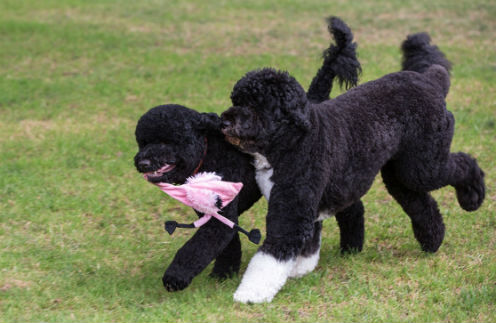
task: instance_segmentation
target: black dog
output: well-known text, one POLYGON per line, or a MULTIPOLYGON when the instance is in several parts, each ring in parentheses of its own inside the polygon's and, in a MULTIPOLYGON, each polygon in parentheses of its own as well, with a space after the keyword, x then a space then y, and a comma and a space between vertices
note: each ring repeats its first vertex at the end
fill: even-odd
MULTIPOLYGON (((318 260, 320 236, 319 219, 324 215, 335 214, 341 230, 341 248, 360 248, 363 237, 363 208, 360 198, 369 190, 376 175, 380 171, 387 189, 410 217, 415 236, 424 251, 435 252, 442 243, 445 228, 436 202, 428 192, 449 185, 455 188, 460 206, 467 211, 476 210, 481 205, 485 195, 484 174, 474 159, 464 153, 449 153, 454 130, 454 117, 446 108, 445 99, 449 89, 449 74, 450 64, 436 46, 430 45, 430 37, 424 33, 411 36, 402 45, 404 54, 403 71, 387 75, 377 80, 359 86, 332 100, 317 104, 310 103, 298 82, 288 74, 270 68, 250 72, 235 85, 231 97, 234 106, 222 114, 226 139, 265 162, 263 172, 273 176, 265 179, 270 195, 266 239, 256 255, 252 258, 241 283, 234 296, 235 300, 242 302, 269 302, 299 264, 297 256, 309 249, 318 260)), ((306 263, 311 271, 316 264, 308 255, 306 263)))
MULTIPOLYGON (((154 183, 163 182, 181 184, 189 177, 198 172, 215 172, 227 181, 240 182, 244 184, 242 191, 223 211, 224 216, 236 223, 240 214, 252 206, 261 196, 255 177, 255 170, 252 165, 252 157, 242 153, 237 149, 225 142, 221 129, 221 119, 213 113, 199 113, 183 106, 170 104, 153 108, 143 115, 138 122, 135 132, 139 150, 135 157, 135 165, 138 171, 146 174, 149 181, 154 183)), ((213 219, 197 230, 193 237, 179 250, 163 276, 163 283, 168 292, 184 289, 212 260, 216 259, 212 275, 223 278, 239 271, 241 256, 241 245, 238 233, 213 219)), ((323 65, 313 80, 308 93, 309 97, 316 102, 328 99, 333 80, 336 76, 341 84, 355 85, 360 71, 360 66, 355 53, 356 44, 352 43, 352 34, 348 27, 339 19, 333 17, 329 22, 329 29, 336 41, 336 46, 332 45, 324 53, 323 65)))

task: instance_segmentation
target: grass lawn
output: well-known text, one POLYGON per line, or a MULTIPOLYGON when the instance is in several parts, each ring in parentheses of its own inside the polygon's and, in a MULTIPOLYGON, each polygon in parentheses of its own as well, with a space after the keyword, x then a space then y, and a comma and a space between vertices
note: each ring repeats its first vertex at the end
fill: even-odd
MULTIPOLYGON (((337 1, 258 1, 58 0, 0 0, 0 322, 319 322, 323 321, 392 322, 496 322, 496 316, 496 46, 496 4, 493 0, 337 1), (271 304, 249 305, 233 303, 232 296, 242 276, 221 282, 208 277, 210 266, 184 291, 169 294, 162 287, 161 276, 179 247, 192 235, 192 231, 180 230, 171 238, 163 229, 163 220, 173 218, 183 221, 195 218, 192 212, 144 181, 134 168, 133 157, 137 150, 133 132, 138 118, 152 106, 176 102, 201 111, 221 112, 230 106, 229 96, 234 83, 249 70, 267 65, 287 70, 307 88, 321 62, 320 53, 330 43, 323 17, 337 14, 349 24, 354 32, 363 69, 361 83, 400 69, 399 45, 408 33, 427 31, 454 64, 448 104, 457 121, 452 151, 465 151, 475 156, 486 173, 487 195, 480 210, 468 214, 459 207, 452 187, 433 192, 443 213, 447 230, 444 242, 437 254, 424 254, 414 238, 409 219, 386 192, 379 177, 364 199, 366 211, 366 240, 363 252, 348 257, 339 255, 339 233, 334 219, 325 221, 320 263, 314 272, 300 279, 290 279, 271 304)), ((262 200, 240 218, 242 226, 263 228, 267 204, 262 200)), ((243 237, 243 271, 257 248, 243 237)))

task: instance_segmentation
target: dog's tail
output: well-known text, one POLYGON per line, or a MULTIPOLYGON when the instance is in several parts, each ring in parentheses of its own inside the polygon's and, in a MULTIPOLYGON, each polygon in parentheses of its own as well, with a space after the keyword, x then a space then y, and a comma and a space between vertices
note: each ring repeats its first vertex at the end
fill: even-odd
POLYGON ((330 17, 326 19, 328 26, 328 30, 335 40, 336 45, 331 44, 330 47, 323 52, 323 64, 312 81, 307 93, 307 97, 310 101, 318 103, 329 99, 329 96, 332 89, 332 84, 335 77, 337 77, 341 88, 344 84, 347 89, 357 85, 359 75, 361 72, 361 65, 357 58, 356 51, 357 44, 353 42, 353 35, 349 27, 340 19, 336 17, 330 17))
POLYGON ((418 34, 409 35, 403 43, 401 47, 403 53, 402 70, 407 71, 414 71, 420 73, 425 73, 428 78, 432 80, 442 88, 445 96, 447 95, 450 85, 450 72, 452 65, 447 59, 442 51, 435 45, 430 45, 431 37, 426 33, 416 33, 418 34))

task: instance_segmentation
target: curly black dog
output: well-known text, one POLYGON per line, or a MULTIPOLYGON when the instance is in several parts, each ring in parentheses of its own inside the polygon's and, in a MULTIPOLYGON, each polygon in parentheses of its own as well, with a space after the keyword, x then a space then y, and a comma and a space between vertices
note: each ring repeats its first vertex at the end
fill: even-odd
POLYGON ((251 261, 234 296, 236 302, 270 302, 297 266, 315 267, 320 247, 320 226, 315 224, 324 216, 335 213, 341 232, 341 248, 360 248, 363 237, 363 207, 360 199, 370 188, 376 175, 380 171, 387 189, 411 219, 415 237, 424 251, 436 252, 443 241, 445 229, 436 201, 429 195, 430 191, 449 185, 455 188, 460 206, 467 211, 476 210, 482 203, 485 195, 484 174, 473 158, 464 153, 450 153, 450 146, 454 131, 454 117, 446 108, 445 98, 449 90, 450 80, 449 74, 450 64, 438 48, 430 44, 430 37, 424 33, 409 36, 402 47, 404 53, 403 70, 361 85, 334 99, 318 104, 312 104, 298 82, 287 73, 268 68, 247 73, 234 87, 231 97, 233 106, 222 114, 226 139, 264 162, 263 172, 272 174, 266 181, 270 195, 266 239, 251 261), (304 250, 314 251, 300 264, 298 256, 304 250))
MULTIPOLYGON (((260 198, 261 194, 255 179, 255 170, 252 164, 253 160, 251 156, 244 154, 226 142, 221 131, 221 119, 214 113, 200 113, 180 105, 169 104, 153 108, 143 115, 138 122, 135 134, 139 149, 135 157, 135 165, 138 171, 145 174, 148 180, 155 183, 160 182, 183 184, 189 177, 198 172, 215 172, 227 181, 242 182, 244 186, 239 195, 223 210, 224 216, 236 223, 240 214, 249 208, 260 198)), ((174 291, 186 288, 191 282, 211 261, 215 259, 212 275, 223 278, 239 271, 241 256, 241 245, 238 233, 217 221, 210 221, 205 225, 200 227, 189 241, 178 251, 163 277, 163 284, 168 291, 174 291)), ((352 42, 353 36, 346 24, 337 18, 333 18, 328 21, 330 31, 336 41, 336 45, 332 45, 325 51, 323 64, 313 80, 307 96, 317 103, 328 98, 334 80, 336 76, 341 84, 356 85, 361 68, 355 54, 356 44, 352 42)))

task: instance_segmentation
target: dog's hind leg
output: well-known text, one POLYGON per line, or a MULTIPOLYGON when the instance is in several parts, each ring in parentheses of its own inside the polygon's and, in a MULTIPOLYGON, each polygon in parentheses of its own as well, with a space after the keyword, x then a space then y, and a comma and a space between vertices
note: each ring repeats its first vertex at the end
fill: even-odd
POLYGON ((322 221, 318 221, 314 223, 314 230, 312 238, 306 241, 305 241, 304 245, 296 259, 296 262, 294 266, 289 275, 290 278, 300 277, 308 273, 312 272, 315 268, 317 266, 320 254, 321 239, 322 221))
POLYGON ((464 210, 473 211, 480 207, 485 197, 485 192, 484 173, 474 158, 464 152, 450 153, 450 146, 454 130, 454 116, 447 110, 444 122, 438 121, 440 130, 427 134, 409 143, 409 150, 402 156, 397 156, 396 169, 395 168, 396 175, 406 186, 415 191, 421 191, 428 192, 449 185, 453 186, 456 190, 457 199, 460 205, 464 210))
POLYGON ((362 202, 358 201, 347 208, 337 213, 336 217, 340 230, 340 247, 342 253, 355 252, 360 252, 362 249, 364 241, 364 208, 362 202))
POLYGON ((406 187, 396 178, 394 166, 391 162, 383 167, 381 171, 382 177, 388 191, 396 200, 411 219, 414 234, 417 240, 420 244, 423 251, 430 252, 436 252, 440 246, 444 238, 445 228, 442 217, 439 211, 436 201, 432 198, 428 192, 422 192, 414 191, 406 187))
POLYGON ((215 262, 214 267, 210 275, 213 277, 222 279, 230 277, 235 273, 238 273, 240 268, 242 251, 241 250, 241 244, 239 234, 237 231, 234 235, 232 240, 216 259, 215 262))
POLYGON ((469 211, 477 210, 481 205, 485 196, 485 192, 484 173, 474 158, 467 154, 462 152, 454 153, 442 152, 434 147, 425 150, 412 153, 409 158, 402 158, 398 163, 398 169, 395 170, 397 176, 411 189, 417 191, 431 191, 449 185, 453 186, 456 190, 456 193, 459 204, 464 210, 469 211))

